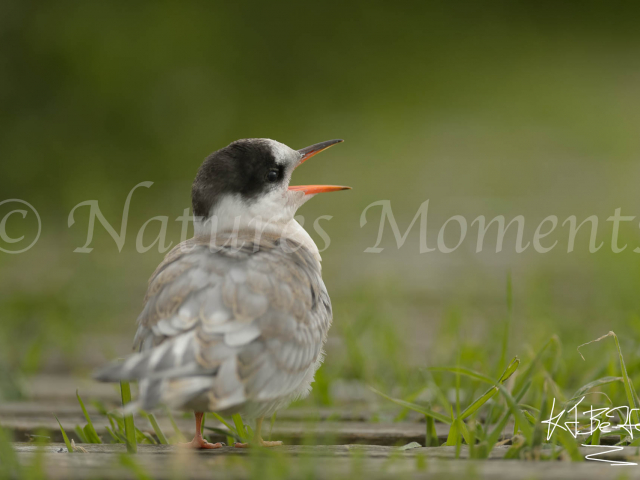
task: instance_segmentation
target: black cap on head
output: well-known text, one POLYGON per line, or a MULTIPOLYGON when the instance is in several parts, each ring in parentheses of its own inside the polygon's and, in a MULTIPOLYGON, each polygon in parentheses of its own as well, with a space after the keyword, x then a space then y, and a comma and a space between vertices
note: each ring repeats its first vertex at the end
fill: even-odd
POLYGON ((285 166, 276 162, 273 146, 274 142, 264 139, 244 139, 238 140, 208 156, 199 169, 192 187, 192 201, 194 216, 199 217, 208 217, 213 207, 220 201, 223 196, 235 194, 239 195, 245 200, 250 202, 281 184, 285 177, 285 166))

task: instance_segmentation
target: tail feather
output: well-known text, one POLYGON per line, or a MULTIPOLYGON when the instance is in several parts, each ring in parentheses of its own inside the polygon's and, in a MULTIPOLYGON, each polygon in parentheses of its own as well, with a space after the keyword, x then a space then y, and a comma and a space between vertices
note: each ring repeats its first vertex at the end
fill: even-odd
POLYGON ((94 378, 99 381, 108 382, 131 381, 139 380, 139 400, 127 406, 128 413, 139 409, 150 409, 161 403, 178 406, 211 388, 212 378, 216 375, 218 368, 206 368, 197 362, 196 355, 198 346, 192 331, 178 336, 146 351, 134 354, 123 361, 118 361, 107 365, 94 373, 94 378), (179 388, 174 388, 174 383, 179 384, 179 388))
POLYGON ((187 375, 208 373, 198 364, 195 355, 198 346, 193 333, 189 332, 174 338, 146 351, 132 355, 123 362, 114 362, 95 372, 94 376, 96 380, 107 382, 115 382, 123 380, 138 380, 144 378, 164 378, 179 375, 187 375))
POLYGON ((170 407, 179 408, 185 405, 191 400, 208 391, 212 388, 213 380, 210 376, 196 376, 173 380, 170 384, 170 388, 164 388, 162 392, 161 402, 170 407))
POLYGON ((140 408, 144 410, 149 410, 157 406, 162 401, 164 386, 166 382, 162 380, 153 380, 145 379, 139 382, 139 398, 138 403, 140 408))

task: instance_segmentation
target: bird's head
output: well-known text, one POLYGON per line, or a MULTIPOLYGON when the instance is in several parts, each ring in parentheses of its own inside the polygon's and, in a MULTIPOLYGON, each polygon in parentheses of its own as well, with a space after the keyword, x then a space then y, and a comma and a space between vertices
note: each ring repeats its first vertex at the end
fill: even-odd
POLYGON ((297 209, 310 198, 319 193, 343 190, 351 187, 324 185, 290 186, 291 175, 297 167, 316 154, 343 140, 329 140, 298 150, 294 150, 283 144, 270 139, 240 139, 213 153, 205 159, 198 172, 192 187, 192 201, 194 215, 203 223, 215 218, 217 231, 250 227, 252 223, 265 225, 284 226, 292 220, 297 209))

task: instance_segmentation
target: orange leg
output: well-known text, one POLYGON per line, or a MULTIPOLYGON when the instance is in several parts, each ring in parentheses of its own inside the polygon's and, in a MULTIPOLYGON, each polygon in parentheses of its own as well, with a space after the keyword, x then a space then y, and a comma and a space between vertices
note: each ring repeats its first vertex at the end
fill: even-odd
POLYGON ((194 439, 188 443, 183 443, 179 445, 182 446, 197 449, 215 449, 223 447, 221 443, 217 443, 213 444, 206 441, 202 436, 201 430, 202 428, 202 421, 204 414, 203 412, 195 412, 196 428, 196 433, 194 439))

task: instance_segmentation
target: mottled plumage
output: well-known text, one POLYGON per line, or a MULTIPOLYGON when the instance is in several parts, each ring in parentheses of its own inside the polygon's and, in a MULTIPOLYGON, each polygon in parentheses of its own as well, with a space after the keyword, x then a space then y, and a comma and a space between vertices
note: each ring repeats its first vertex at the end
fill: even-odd
POLYGON ((297 397, 307 394, 314 374, 322 359, 322 347, 332 320, 331 304, 316 261, 306 248, 290 240, 263 236, 259 244, 251 237, 233 237, 219 236, 216 245, 210 245, 208 240, 192 239, 175 247, 152 275, 134 343, 140 353, 129 358, 124 364, 112 366, 98 374, 99 380, 141 379, 140 400, 142 408, 151 408, 160 402, 176 407, 227 413, 241 413, 250 417, 267 416, 297 397))
POLYGON ((218 448, 220 444, 208 444, 200 432, 202 412, 213 411, 223 414, 239 413, 256 419, 256 441, 266 444, 260 437, 261 419, 309 392, 315 373, 323 358, 322 350, 332 319, 331 303, 321 276, 320 255, 311 237, 294 218, 297 209, 317 193, 348 188, 322 185, 288 187, 293 170, 309 158, 341 140, 328 141, 297 151, 267 138, 238 140, 207 157, 197 173, 192 189, 195 236, 170 251, 151 277, 134 341, 135 354, 122 363, 108 366, 95 375, 101 381, 139 380, 140 394, 136 407, 150 409, 161 403, 175 408, 192 409, 196 412, 196 435, 190 446, 198 448, 218 448))

